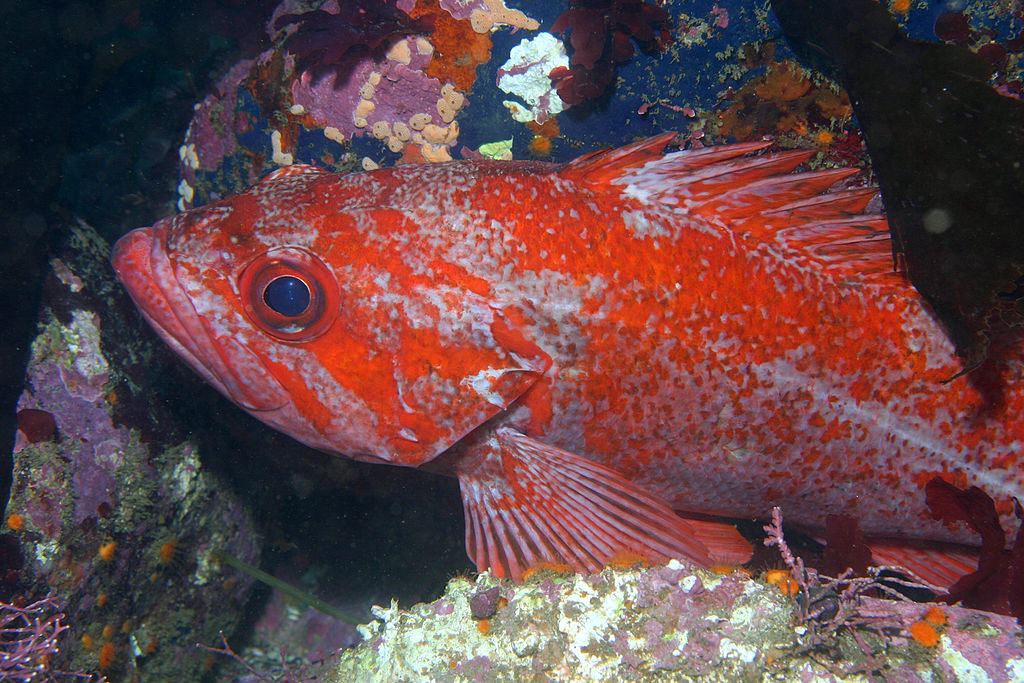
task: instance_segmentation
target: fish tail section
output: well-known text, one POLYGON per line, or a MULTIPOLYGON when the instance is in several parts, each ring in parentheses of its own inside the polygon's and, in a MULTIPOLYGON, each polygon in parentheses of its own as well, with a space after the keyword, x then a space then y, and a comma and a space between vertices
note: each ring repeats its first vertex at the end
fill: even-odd
POLYGON ((713 535, 696 531, 657 496, 629 482, 611 470, 572 453, 532 439, 512 429, 501 428, 457 468, 465 508, 467 552, 480 570, 489 569, 496 575, 521 580, 526 571, 537 566, 564 565, 580 572, 594 572, 627 556, 655 563, 677 556, 705 566, 720 559, 699 538, 713 535))

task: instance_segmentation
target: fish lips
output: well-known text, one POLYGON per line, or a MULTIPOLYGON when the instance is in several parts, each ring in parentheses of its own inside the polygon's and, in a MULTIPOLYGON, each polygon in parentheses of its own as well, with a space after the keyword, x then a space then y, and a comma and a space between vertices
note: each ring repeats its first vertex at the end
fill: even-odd
POLYGON ((183 358, 199 375, 244 409, 260 413, 284 409, 290 402, 288 393, 259 357, 239 342, 228 331, 218 334, 213 324, 198 312, 192 300, 179 281, 167 252, 166 243, 170 217, 150 227, 137 229, 125 235, 116 242, 112 251, 113 268, 143 316, 171 348, 183 358))

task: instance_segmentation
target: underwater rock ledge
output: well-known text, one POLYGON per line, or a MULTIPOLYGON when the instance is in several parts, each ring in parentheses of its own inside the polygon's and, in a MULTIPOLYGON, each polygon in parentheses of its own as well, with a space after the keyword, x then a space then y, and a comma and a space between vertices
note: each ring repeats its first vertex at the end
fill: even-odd
POLYGON ((997 681, 1019 680, 1024 674, 1024 651, 1014 619, 964 608, 865 598, 843 606, 849 616, 831 637, 813 623, 797 624, 795 602, 776 587, 738 573, 723 576, 690 568, 674 560, 664 567, 621 570, 611 569, 589 576, 542 571, 521 585, 482 574, 475 580, 453 578, 440 600, 403 609, 374 607, 377 620, 360 628, 366 640, 357 647, 341 652, 332 672, 323 676, 324 681, 394 682, 435 681, 439 683, 537 681, 775 681, 960 680, 997 681), (918 642, 914 625, 939 612, 943 616, 933 630, 937 643, 918 642))
MULTIPOLYGON (((11 460, 12 482, 0 537, 0 600, 17 603, 53 595, 64 613, 68 632, 50 666, 57 670, 100 672, 107 681, 200 681, 206 669, 195 643, 215 643, 219 632, 234 633, 241 624, 254 579, 220 563, 216 553, 228 553, 252 565, 259 562, 260 542, 247 501, 228 487, 206 463, 199 443, 176 424, 175 415, 153 395, 160 379, 158 359, 171 357, 145 328, 109 266, 109 245, 88 225, 82 222, 65 227, 65 245, 54 255, 44 289, 38 327, 18 404, 19 427, 11 460)), ((3 676, 14 671, 0 668, 2 680, 30 680, 3 676)))

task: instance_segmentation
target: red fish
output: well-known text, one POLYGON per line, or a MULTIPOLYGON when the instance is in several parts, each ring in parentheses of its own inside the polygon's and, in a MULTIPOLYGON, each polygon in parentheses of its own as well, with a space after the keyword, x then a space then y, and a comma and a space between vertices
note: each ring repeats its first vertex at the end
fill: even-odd
POLYGON ((952 345, 913 288, 893 268, 885 217, 865 212, 874 189, 828 190, 855 172, 848 169, 793 173, 811 152, 764 153, 765 142, 664 153, 670 134, 561 164, 469 161, 338 175, 307 166, 284 167, 244 193, 131 232, 113 249, 115 270, 148 321, 199 374, 255 417, 313 447, 359 460, 428 468, 458 476, 465 506, 467 551, 478 567, 516 578, 542 562, 593 571, 624 554, 656 559, 681 556, 702 564, 745 559, 750 547, 730 528, 682 517, 682 513, 762 518, 777 504, 791 523, 820 532, 829 514, 853 515, 867 535, 971 543, 970 531, 945 527, 928 514, 923 487, 933 476, 986 488, 1009 520, 1014 496, 1023 497, 1020 453, 1024 438, 1021 353, 1008 354, 1000 370, 1008 390, 996 407, 963 376, 952 345))

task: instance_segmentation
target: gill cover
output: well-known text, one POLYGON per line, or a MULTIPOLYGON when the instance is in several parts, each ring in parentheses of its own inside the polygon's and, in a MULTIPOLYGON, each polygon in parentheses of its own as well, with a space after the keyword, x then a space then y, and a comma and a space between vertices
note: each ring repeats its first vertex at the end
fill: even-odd
MULTIPOLYGON (((354 457, 414 466, 429 461, 524 394, 551 365, 551 357, 528 338, 529 319, 514 309, 503 309, 478 294, 461 289, 456 283, 421 282, 397 291, 391 280, 372 277, 368 271, 348 279, 338 275, 317 255, 296 245, 269 249, 251 259, 238 276, 238 292, 245 315, 270 344, 282 344, 271 356, 292 358, 287 369, 279 367, 275 373, 315 431, 333 444, 331 450, 354 457), (350 451, 354 443, 362 444, 357 454, 350 451), (361 434, 353 439, 352 428, 361 434)), ((312 444, 318 440, 292 432, 293 436, 312 444)))
MULTIPOLYGON (((437 456, 471 431, 517 400, 534 385, 551 365, 551 357, 529 339, 518 311, 497 309, 477 295, 460 292, 458 297, 450 296, 442 307, 429 306, 418 312, 415 320, 403 320, 396 328, 398 345, 392 358, 394 383, 385 385, 392 393, 397 409, 393 412, 396 435, 390 442, 400 464, 419 464, 437 456), (432 312, 438 317, 424 325, 422 314, 432 312)), ((417 299, 437 301, 438 289, 427 292, 415 290, 411 292, 417 299)))

